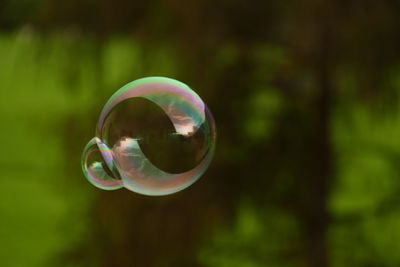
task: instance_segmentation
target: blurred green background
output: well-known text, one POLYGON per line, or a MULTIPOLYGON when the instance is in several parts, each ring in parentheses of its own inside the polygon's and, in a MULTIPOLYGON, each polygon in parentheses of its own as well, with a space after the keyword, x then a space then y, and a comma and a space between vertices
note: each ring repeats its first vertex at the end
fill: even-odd
POLYGON ((48 0, 2 0, 0 4, 0 137, 3 152, 0 156, 0 266, 220 266, 225 267, 282 266, 286 267, 400 266, 400 27, 400 2, 385 0, 308 0, 226 1, 198 0, 188 1, 166 0, 133 1, 79 0, 64 1, 48 0), (146 197, 124 190, 106 192, 95 188, 86 181, 80 169, 81 150, 94 133, 96 121, 103 105, 113 92, 126 83, 143 76, 167 76, 183 81, 195 89, 212 110, 217 124, 218 140, 215 158, 207 173, 189 189, 167 197, 146 197))

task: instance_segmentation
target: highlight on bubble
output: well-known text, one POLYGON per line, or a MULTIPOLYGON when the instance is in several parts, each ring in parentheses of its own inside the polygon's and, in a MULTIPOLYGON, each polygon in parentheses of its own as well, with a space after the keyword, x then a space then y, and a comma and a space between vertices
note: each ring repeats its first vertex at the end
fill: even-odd
POLYGON ((216 135, 215 123, 210 111, 200 97, 187 85, 174 79, 163 77, 147 77, 130 82, 114 93, 105 105, 99 117, 96 129, 96 136, 88 142, 84 149, 82 157, 82 168, 86 177, 94 186, 106 190, 114 190, 124 187, 134 192, 151 196, 172 194, 188 187, 201 177, 207 169, 211 161, 215 149, 216 135))

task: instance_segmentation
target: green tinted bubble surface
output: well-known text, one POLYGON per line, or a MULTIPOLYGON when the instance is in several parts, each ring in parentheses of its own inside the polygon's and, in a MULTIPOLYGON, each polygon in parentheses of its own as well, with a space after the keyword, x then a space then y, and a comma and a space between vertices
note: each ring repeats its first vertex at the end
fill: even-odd
POLYGON ((92 184, 102 189, 111 190, 123 187, 138 193, 148 195, 164 195, 171 194, 184 189, 201 177, 208 167, 212 158, 215 146, 216 136, 215 123, 209 110, 203 101, 193 90, 183 83, 173 79, 162 77, 149 77, 133 81, 124 86, 114 93, 105 105, 100 115, 96 130, 96 135, 85 147, 82 158, 82 167, 85 175, 92 184))

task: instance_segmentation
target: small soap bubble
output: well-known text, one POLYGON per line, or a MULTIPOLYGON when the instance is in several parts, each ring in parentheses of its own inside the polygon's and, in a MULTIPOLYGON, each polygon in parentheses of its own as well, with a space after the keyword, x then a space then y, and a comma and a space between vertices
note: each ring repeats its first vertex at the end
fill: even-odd
POLYGON ((82 166, 84 174, 93 185, 102 189, 113 190, 123 187, 135 192, 146 195, 165 195, 174 193, 184 189, 192 184, 201 177, 208 167, 212 158, 215 146, 216 136, 215 124, 210 111, 198 95, 185 84, 173 79, 162 77, 149 77, 133 81, 119 89, 106 103, 100 115, 96 129, 96 135, 85 147, 82 158, 82 166))
POLYGON ((95 137, 85 146, 83 153, 82 167, 86 176, 92 184, 102 189, 109 190, 114 190, 123 187, 121 179, 117 178, 116 171, 114 167, 113 160, 113 153, 99 138, 95 137))

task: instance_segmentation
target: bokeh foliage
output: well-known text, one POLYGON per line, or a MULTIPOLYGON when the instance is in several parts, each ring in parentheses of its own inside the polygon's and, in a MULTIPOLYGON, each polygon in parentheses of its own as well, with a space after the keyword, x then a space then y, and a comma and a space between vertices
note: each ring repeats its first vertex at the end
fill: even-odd
POLYGON ((0 113, 2 149, 0 164, 2 169, 0 203, 0 255, 4 266, 331 266, 399 266, 400 223, 399 174, 400 144, 400 58, 398 53, 400 9, 395 1, 218 1, 192 1, 183 5, 177 1, 163 0, 145 2, 111 1, 8 1, 0 3, 0 113), (85 144, 93 135, 97 117, 104 103, 117 88, 136 78, 155 75, 166 76, 181 80, 193 87, 211 108, 216 119, 218 138, 215 159, 205 176, 191 187, 177 194, 160 198, 140 196, 124 190, 103 193, 86 182, 80 170, 80 154, 85 144))

